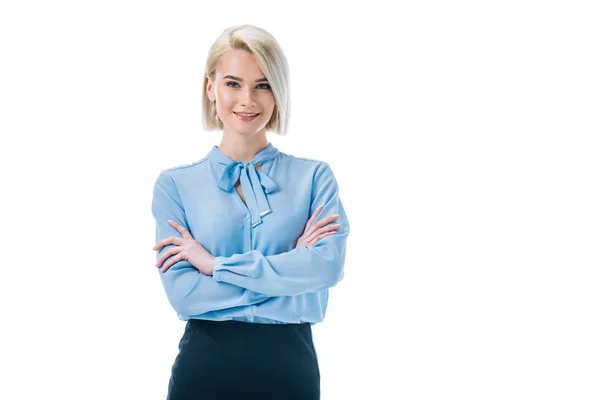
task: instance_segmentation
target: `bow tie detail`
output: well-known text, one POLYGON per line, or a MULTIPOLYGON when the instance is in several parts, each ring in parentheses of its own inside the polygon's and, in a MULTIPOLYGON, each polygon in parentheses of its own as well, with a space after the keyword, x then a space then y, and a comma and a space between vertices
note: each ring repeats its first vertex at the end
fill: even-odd
POLYGON ((252 228, 262 222, 262 217, 272 212, 265 194, 270 193, 276 189, 277 185, 270 177, 260 170, 257 170, 252 163, 244 162, 237 162, 227 166, 220 178, 218 184, 219 188, 228 192, 232 190, 238 179, 240 179, 241 185, 247 204, 252 216, 252 228))
POLYGON ((212 160, 226 166, 219 179, 218 183, 218 187, 222 190, 230 192, 234 187, 239 178, 246 203, 252 217, 252 226, 253 228, 262 222, 262 218, 272 212, 266 194, 271 193, 277 189, 277 184, 265 173, 261 170, 257 170, 255 166, 263 163, 272 159, 277 155, 278 151, 271 143, 264 149, 255 156, 253 160, 249 162, 237 161, 230 158, 221 153, 215 145, 209 154, 209 156, 212 160))

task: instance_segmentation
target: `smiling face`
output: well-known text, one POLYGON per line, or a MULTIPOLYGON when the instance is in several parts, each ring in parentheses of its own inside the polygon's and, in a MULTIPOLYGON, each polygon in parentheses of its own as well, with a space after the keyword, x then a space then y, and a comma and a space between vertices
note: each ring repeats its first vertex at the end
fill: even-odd
POLYGON ((233 133, 248 136, 263 131, 270 120, 275 106, 275 99, 269 83, 256 62, 255 56, 243 50, 229 50, 222 55, 214 80, 210 77, 206 78, 206 88, 209 101, 216 101, 217 114, 223 123, 224 134, 233 133), (257 116, 244 116, 239 113, 258 114, 257 116))

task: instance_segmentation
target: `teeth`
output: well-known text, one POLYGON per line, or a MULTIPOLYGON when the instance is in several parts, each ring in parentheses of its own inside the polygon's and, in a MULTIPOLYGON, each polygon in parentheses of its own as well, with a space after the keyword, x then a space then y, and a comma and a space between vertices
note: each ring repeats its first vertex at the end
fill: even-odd
POLYGON ((244 116, 254 116, 259 114, 250 114, 236 113, 237 115, 244 116))

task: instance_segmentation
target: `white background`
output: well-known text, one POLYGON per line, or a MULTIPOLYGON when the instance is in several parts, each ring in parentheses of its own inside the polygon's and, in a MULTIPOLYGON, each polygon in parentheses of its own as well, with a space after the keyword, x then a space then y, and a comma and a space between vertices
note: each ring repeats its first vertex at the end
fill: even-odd
POLYGON ((268 140, 287 154, 327 161, 334 170, 351 227, 344 280, 331 290, 326 320, 312 328, 321 368, 322 399, 600 399, 599 188, 600 16, 592 1, 428 1, 397 3, 391 10, 386 2, 274 2, 122 1, 5 1, 0 7, 0 94, 2 251, 0 368, 2 399, 165 399, 170 371, 185 324, 170 307, 154 264, 154 222, 150 209, 153 184, 160 170, 200 159, 221 139, 221 133, 201 131, 201 89, 204 64, 210 45, 226 27, 247 22, 269 30, 283 47, 291 67, 292 126, 286 138, 269 133, 268 140))

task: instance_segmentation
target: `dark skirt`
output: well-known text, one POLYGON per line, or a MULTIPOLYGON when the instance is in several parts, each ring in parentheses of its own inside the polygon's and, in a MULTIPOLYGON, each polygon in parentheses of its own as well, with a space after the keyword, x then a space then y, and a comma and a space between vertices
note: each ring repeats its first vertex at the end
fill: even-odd
POLYGON ((167 400, 216 400, 239 399, 246 400, 257 399, 266 400, 270 399, 285 400, 299 399, 306 400, 320 399, 320 373, 310 324, 262 324, 230 320, 218 321, 190 319, 186 325, 184 334, 179 343, 179 352, 173 365, 168 387, 167 400))

